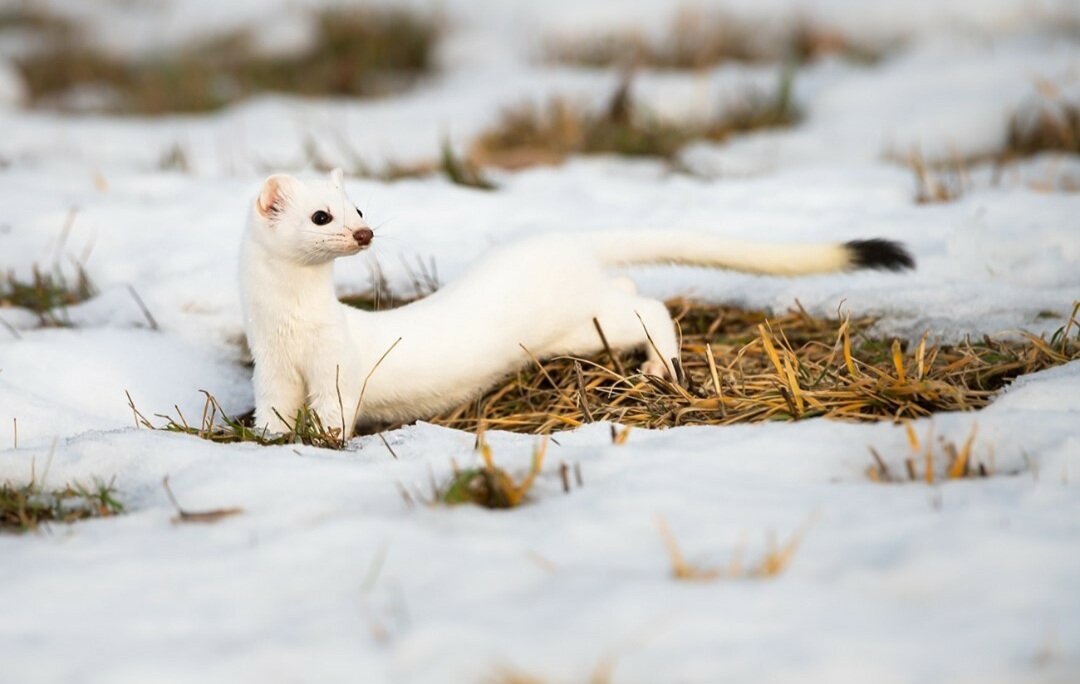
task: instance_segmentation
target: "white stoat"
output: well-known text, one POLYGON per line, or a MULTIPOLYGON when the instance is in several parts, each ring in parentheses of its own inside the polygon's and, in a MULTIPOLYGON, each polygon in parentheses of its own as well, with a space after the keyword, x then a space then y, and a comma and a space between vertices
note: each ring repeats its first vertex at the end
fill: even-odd
POLYGON ((638 295, 632 281, 610 275, 605 269, 617 265, 672 263, 792 276, 872 268, 911 268, 914 261, 899 244, 882 240, 791 246, 737 242, 703 232, 627 230, 589 234, 547 233, 496 248, 463 277, 422 300, 390 311, 366 312, 343 305, 336 299, 332 271, 334 258, 356 254, 371 244, 373 232, 345 194, 340 169, 332 172, 329 181, 303 182, 283 174, 267 178, 254 205, 241 250, 241 287, 247 337, 255 362, 256 425, 283 431, 304 404, 316 411, 326 426, 342 426, 349 436, 357 423, 401 422, 428 417, 478 395, 535 356, 594 354, 603 348, 592 319, 597 319, 613 349, 645 348, 647 359, 643 373, 670 375, 679 353, 673 321, 662 302, 638 295))

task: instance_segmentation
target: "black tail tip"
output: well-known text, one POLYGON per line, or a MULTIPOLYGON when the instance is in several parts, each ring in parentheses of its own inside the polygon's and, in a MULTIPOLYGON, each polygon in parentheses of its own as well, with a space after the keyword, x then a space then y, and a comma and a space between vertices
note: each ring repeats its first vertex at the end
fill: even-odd
POLYGON ((854 240, 844 243, 849 252, 852 266, 857 269, 881 269, 895 271, 915 268, 915 262, 912 256, 901 243, 883 239, 876 238, 865 240, 854 240))

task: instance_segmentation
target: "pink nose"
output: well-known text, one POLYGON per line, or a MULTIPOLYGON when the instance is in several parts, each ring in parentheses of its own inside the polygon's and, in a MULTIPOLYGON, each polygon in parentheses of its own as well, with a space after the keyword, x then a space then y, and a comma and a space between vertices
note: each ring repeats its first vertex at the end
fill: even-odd
POLYGON ((362 228, 354 231, 352 235, 359 246, 366 246, 370 244, 373 238, 373 231, 368 228, 362 228))

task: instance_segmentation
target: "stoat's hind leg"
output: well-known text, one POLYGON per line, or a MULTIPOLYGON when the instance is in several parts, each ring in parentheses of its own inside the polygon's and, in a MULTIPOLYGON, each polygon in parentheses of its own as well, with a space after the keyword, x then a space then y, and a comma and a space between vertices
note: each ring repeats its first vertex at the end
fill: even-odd
POLYGON ((679 348, 674 323, 665 305, 659 301, 643 297, 634 297, 634 318, 638 324, 648 358, 641 368, 642 373, 673 379, 677 377, 676 366, 679 362, 679 348))
MULTIPOLYGON (((648 358, 640 370, 644 373, 669 378, 674 378, 673 360, 679 357, 678 345, 673 322, 668 311, 662 302, 648 298, 627 294, 617 285, 603 297, 603 303, 596 318, 610 346, 617 351, 644 348, 648 358)), ((596 353, 604 348, 593 320, 588 320, 561 338, 546 351, 547 355, 565 354, 580 355, 596 353)))

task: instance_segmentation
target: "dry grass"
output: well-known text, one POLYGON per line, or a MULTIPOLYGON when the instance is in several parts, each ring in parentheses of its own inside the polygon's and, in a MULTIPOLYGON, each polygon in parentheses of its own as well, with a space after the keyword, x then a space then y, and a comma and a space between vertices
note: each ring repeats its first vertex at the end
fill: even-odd
MULTIPOLYGON (((536 676, 528 672, 509 666, 503 665, 495 668, 492 675, 484 681, 488 684, 551 684, 551 680, 536 676)), ((586 684, 610 684, 613 680, 615 663, 613 659, 608 658, 599 662, 588 676, 575 681, 580 681, 586 684)))
POLYGON ((884 51, 861 45, 840 31, 799 17, 778 23, 755 21, 716 11, 708 11, 696 8, 684 8, 678 12, 665 32, 657 39, 650 39, 639 31, 606 32, 590 36, 552 37, 546 41, 543 57, 548 61, 596 68, 642 66, 663 69, 701 69, 732 61, 753 63, 787 61, 803 63, 834 55, 862 62, 877 61, 884 51))
POLYGON ((1065 99, 1055 85, 1048 82, 1039 82, 1038 87, 1043 97, 1038 106, 1012 115, 1008 126, 1006 148, 1002 156, 1007 160, 1029 156, 1042 152, 1056 152, 1080 154, 1080 103, 1065 99))
POLYGON ((919 149, 915 148, 905 155, 886 155, 890 159, 909 167, 913 171, 915 187, 915 201, 920 204, 944 203, 953 201, 964 195, 971 183, 967 168, 975 160, 965 160, 956 155, 945 162, 928 162, 919 149))
POLYGON ((36 314, 42 327, 69 327, 70 323, 67 313, 67 307, 83 302, 96 294, 96 290, 82 267, 77 265, 74 280, 70 279, 58 268, 51 272, 43 272, 35 265, 30 280, 20 280, 11 273, 4 277, 0 277, 0 309, 8 307, 17 307, 26 309, 36 314))
POLYGON ((988 477, 993 473, 993 464, 985 459, 978 459, 973 451, 978 427, 974 426, 960 447, 953 441, 940 437, 935 445, 932 425, 929 429, 924 446, 920 441, 911 424, 907 423, 905 427, 911 452, 903 461, 903 468, 888 465, 876 449, 870 447, 873 463, 867 470, 868 477, 876 482, 888 483, 910 481, 923 481, 930 485, 940 480, 988 477))
POLYGON ((17 485, 7 482, 0 484, 0 532, 18 532, 31 531, 46 523, 69 523, 84 519, 117 515, 124 511, 123 505, 117 498, 113 483, 96 480, 90 485, 71 483, 60 488, 46 490, 33 480, 27 485, 17 485))
POLYGON ((765 551, 757 562, 747 565, 743 563, 744 550, 739 548, 726 568, 699 565, 687 562, 675 538, 664 519, 660 517, 657 522, 661 536, 669 555, 672 569, 672 576, 677 580, 706 582, 721 579, 759 579, 776 577, 786 570, 813 520, 809 521, 781 545, 774 536, 769 534, 765 551))
POLYGON ((134 59, 120 58, 93 46, 76 27, 40 11, 25 11, 10 17, 7 24, 38 35, 42 47, 19 57, 16 63, 29 89, 31 104, 64 108, 87 108, 134 114, 208 111, 257 92, 270 91, 313 96, 368 96, 394 92, 411 83, 417 76, 431 69, 433 50, 440 33, 440 21, 402 8, 363 7, 321 10, 312 17, 315 33, 310 50, 292 56, 269 56, 259 53, 250 34, 239 32, 209 39, 179 51, 134 59), (92 104, 72 105, 71 95, 79 92, 92 95, 92 104))
MULTIPOLYGON (((993 165, 993 183, 1000 182, 1010 164, 1043 153, 1080 154, 1080 105, 1063 97, 1057 86, 1045 81, 1038 81, 1040 99, 1034 104, 1016 111, 1009 119, 1003 147, 995 152, 964 157, 952 153, 948 158, 927 160, 917 147, 906 153, 886 152, 885 159, 910 167, 914 175, 916 189, 915 200, 921 204, 950 202, 964 195, 972 185, 968 169, 981 164, 993 165)), ((1047 178, 1026 183, 1030 189, 1043 192, 1078 192, 1080 188, 1075 178, 1067 174, 1056 177, 1051 166, 1047 178)))
POLYGON ((545 105, 525 104, 505 110, 497 123, 477 138, 470 152, 470 159, 478 165, 490 165, 513 169, 539 164, 555 164, 573 154, 609 153, 630 156, 650 156, 671 160, 687 144, 696 140, 722 141, 735 134, 761 129, 794 125, 799 117, 791 96, 793 71, 782 71, 776 91, 769 93, 749 89, 744 98, 707 120, 672 121, 657 117, 633 103, 630 79, 625 80, 612 96, 604 112, 594 112, 560 97, 553 98, 545 105))
POLYGON ((434 418, 432 422, 465 430, 497 429, 540 434, 577 427, 591 421, 610 421, 629 426, 657 428, 689 424, 728 424, 823 417, 860 421, 897 420, 926 416, 939 411, 971 410, 985 406, 1010 379, 1080 358, 1080 328, 1075 307, 1068 322, 1049 340, 1024 333, 1019 340, 969 339, 960 344, 934 345, 925 337, 915 346, 866 334, 873 318, 840 319, 815 318, 799 308, 779 315, 675 298, 667 303, 682 331, 681 383, 631 372, 643 362, 643 355, 604 355, 584 359, 561 357, 530 365, 481 398, 434 418))

